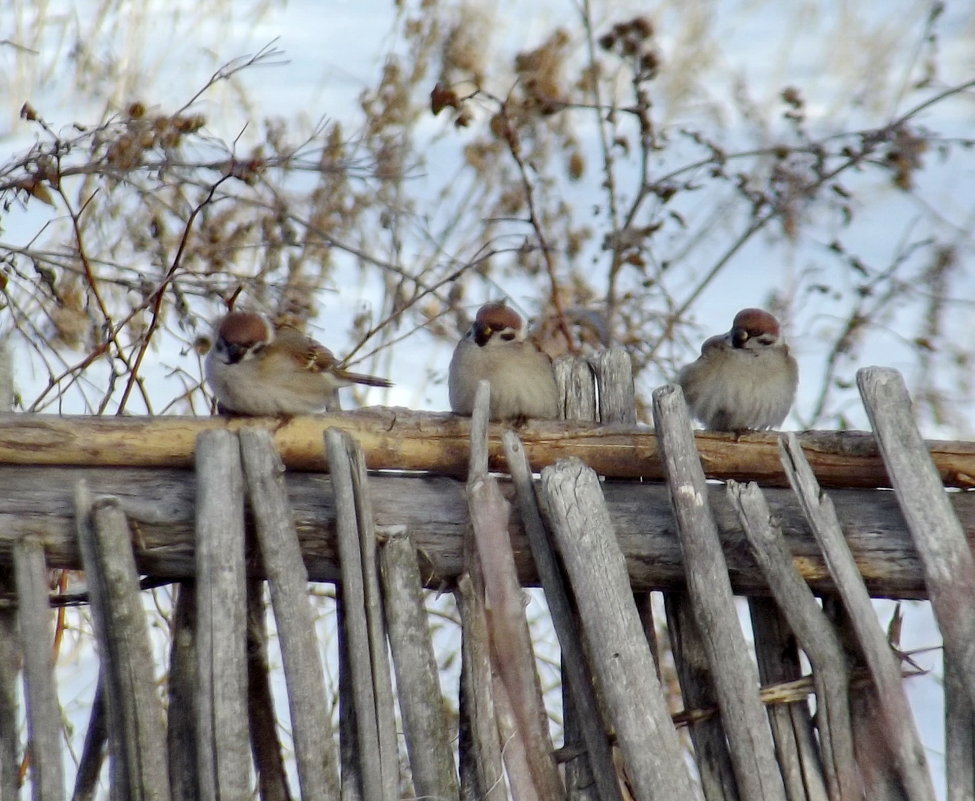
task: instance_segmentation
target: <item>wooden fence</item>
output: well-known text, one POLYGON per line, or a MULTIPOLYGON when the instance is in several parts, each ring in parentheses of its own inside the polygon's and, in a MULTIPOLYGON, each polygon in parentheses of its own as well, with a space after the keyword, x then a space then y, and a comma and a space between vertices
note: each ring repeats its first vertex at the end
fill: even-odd
POLYGON ((903 689, 904 664, 879 625, 869 596, 930 598, 944 641, 948 799, 975 800, 972 711, 975 691, 975 567, 962 520, 975 527, 969 492, 944 490, 973 483, 975 455, 970 445, 921 441, 900 375, 871 367, 857 377, 875 435, 693 435, 679 388, 663 386, 653 394, 654 432, 636 428, 628 359, 612 350, 590 363, 566 358, 557 367, 569 421, 508 429, 487 423, 485 384, 473 420, 389 410, 280 421, 78 420, 8 415, 0 420, 0 801, 19 799, 22 764, 34 799, 93 798, 100 773, 107 769, 111 799, 328 799, 384 801, 401 798, 620 801, 628 799, 934 800, 933 781, 903 689), (90 602, 101 672, 73 789, 64 786, 61 710, 51 668, 51 604, 90 602), (564 737, 557 749, 552 741, 523 604, 523 585, 542 586, 562 653, 564 737), (461 678, 455 701, 445 701, 423 601, 424 586, 454 593, 462 622, 461 678), (308 593, 308 580, 335 582, 339 617, 339 711, 335 733, 308 593), (267 676, 265 582, 275 623, 287 689, 297 787, 288 787, 267 676), (141 594, 146 585, 177 583, 169 665, 153 664, 141 594), (684 709, 672 716, 661 679, 656 631, 666 627, 684 709), (85 570, 85 592, 51 597, 50 569, 85 570), (734 594, 747 596, 753 637, 742 632, 734 594), (667 626, 652 621, 650 591, 662 591, 667 626), (16 736, 21 716, 27 721, 27 744, 16 736), (25 712, 17 711, 21 673, 25 712), (802 676, 800 650, 813 669, 802 676))

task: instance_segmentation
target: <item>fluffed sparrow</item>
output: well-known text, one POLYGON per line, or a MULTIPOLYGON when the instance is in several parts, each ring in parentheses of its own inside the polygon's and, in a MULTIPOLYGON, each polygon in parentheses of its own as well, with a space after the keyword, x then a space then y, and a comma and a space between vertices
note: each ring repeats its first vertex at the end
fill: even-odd
POLYGON ((478 311, 474 322, 455 348, 449 370, 449 395, 452 412, 463 415, 471 415, 479 381, 485 379, 490 383, 490 416, 493 421, 529 418, 553 419, 559 417, 559 402, 551 361, 534 343, 526 338, 522 318, 502 301, 485 304, 478 311))
POLYGON ((261 314, 244 311, 232 311, 220 320, 215 329, 214 343, 205 361, 206 378, 223 412, 250 415, 299 414, 340 410, 337 388, 354 383, 383 387, 392 386, 389 380, 343 370, 330 350, 291 327, 276 328, 261 314))
POLYGON ((703 344, 700 357, 680 371, 677 381, 681 386, 692 414, 710 430, 731 431, 760 430, 777 427, 783 422, 793 403, 798 383, 798 367, 786 344, 781 340, 779 323, 773 315, 760 309, 748 308, 737 313, 730 332, 709 338, 703 344))

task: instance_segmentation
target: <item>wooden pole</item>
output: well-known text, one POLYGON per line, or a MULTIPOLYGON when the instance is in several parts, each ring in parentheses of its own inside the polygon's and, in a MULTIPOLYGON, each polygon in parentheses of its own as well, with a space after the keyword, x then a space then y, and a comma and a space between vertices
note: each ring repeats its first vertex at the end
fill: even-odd
POLYGON ((844 538, 844 533, 828 497, 820 491, 795 439, 788 435, 782 442, 783 462, 789 466, 795 492, 801 501, 832 572, 858 643, 862 650, 874 682, 876 697, 882 717, 883 726, 906 797, 910 801, 933 801, 934 791, 927 761, 903 686, 900 665, 879 623, 851 553, 844 538))
POLYGON ((200 799, 208 801, 247 797, 251 787, 251 768, 247 716, 246 608, 244 490, 237 435, 227 431, 210 431, 201 434, 196 463, 198 490, 196 525, 197 690, 196 694, 198 766, 200 799))
POLYGON ((775 757, 772 737, 767 716, 759 696, 759 676, 748 650, 737 615, 728 570, 718 536, 718 529, 708 503, 705 479, 691 434, 690 421, 682 392, 677 385, 664 385, 653 392, 653 411, 656 427, 660 435, 668 476, 668 485, 687 571, 688 591, 694 616, 710 666, 741 801, 785 801, 785 790, 775 757))
POLYGON ((31 765, 32 801, 60 801, 64 796, 64 781, 61 742, 61 712, 58 700, 53 667, 51 613, 47 603, 48 579, 42 544, 34 539, 23 539, 14 548, 14 571, 18 600, 18 624, 23 657, 24 690, 31 765))
POLYGON ((308 575, 303 562, 283 477, 284 468, 274 450, 270 434, 265 430, 246 428, 239 432, 242 460, 252 509, 256 520, 257 539, 268 583, 280 645, 288 696, 297 769, 302 799, 339 799, 338 759, 335 752, 322 663, 314 633, 314 620, 308 597, 308 575))
POLYGON ((114 792, 133 801, 170 801, 170 791, 162 707, 157 693, 148 630, 126 518, 116 498, 94 499, 87 485, 81 481, 75 491, 79 538, 87 582, 91 596, 92 615, 101 658, 100 678, 107 712, 113 771, 114 792))
MULTIPOLYGON (((80 570, 71 489, 79 479, 87 480, 93 492, 118 497, 134 530, 133 543, 139 572, 156 580, 181 580, 195 577, 195 476, 188 470, 0 466, 0 565, 10 564, 13 544, 32 535, 42 540, 48 567, 80 570)), ((429 588, 452 583, 463 569, 463 541, 469 518, 460 482, 444 477, 408 477, 383 474, 369 476, 376 525, 407 525, 423 561, 421 573, 429 588)), ((834 490, 829 492, 868 590, 876 597, 925 598, 927 593, 918 555, 892 491, 834 490)), ((603 494, 634 591, 684 587, 684 568, 666 488, 662 483, 603 482, 603 494)), ((335 530, 335 508, 329 475, 286 473, 286 483, 305 563, 312 581, 336 581, 339 577, 335 530)), ((792 491, 770 488, 763 492, 782 529, 797 568, 817 593, 834 591, 833 581, 792 491)), ((734 587, 739 594, 767 593, 765 582, 749 550, 738 517, 720 485, 708 485, 709 502, 717 520, 734 587)), ((519 516, 513 516, 508 524, 521 584, 537 585, 537 577, 519 516)), ((965 525, 975 530, 975 493, 949 493, 949 501, 965 525)), ((513 498, 513 487, 502 481, 502 491, 513 498)))
POLYGON ((626 763, 626 769, 637 801, 703 798, 691 779, 681 756, 681 748, 666 707, 650 651, 629 586, 624 563, 602 496, 598 476, 577 460, 567 460, 542 471, 544 500, 578 607, 592 669, 626 763))
MULTIPOLYGON (((369 469, 397 469, 453 475, 466 474, 470 424, 469 418, 397 408, 372 407, 351 412, 289 418, 157 417, 61 417, 53 415, 0 414, 0 464, 150 467, 192 467, 196 438, 204 430, 262 426, 272 430, 277 450, 288 469, 324 471, 327 464, 320 444, 325 430, 334 427, 352 434, 363 449, 369 469)), ((613 478, 663 479, 656 435, 648 428, 631 425, 532 420, 518 431, 535 472, 565 456, 579 458, 600 475, 613 478)), ((821 487, 891 487, 874 435, 861 432, 810 432, 797 435, 821 487)), ((696 443, 707 478, 753 480, 764 486, 789 486, 778 457, 776 433, 731 434, 697 431, 696 443)), ((933 441, 925 443, 944 486, 969 488, 975 486, 975 443, 933 441)), ((488 428, 490 469, 504 471, 503 424, 493 423, 488 428)))

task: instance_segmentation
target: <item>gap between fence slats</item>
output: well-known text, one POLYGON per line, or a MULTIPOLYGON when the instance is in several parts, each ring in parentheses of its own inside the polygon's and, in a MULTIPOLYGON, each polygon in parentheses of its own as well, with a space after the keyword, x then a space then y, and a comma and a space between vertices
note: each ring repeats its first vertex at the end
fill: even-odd
MULTIPOLYGON (((18 689, 20 666, 20 640, 17 628, 17 609, 14 605, 0 606, 0 801, 18 801, 19 740, 17 723, 18 717, 18 689)), ((12 566, 0 566, 0 594, 13 595, 15 591, 15 582, 12 566)))
POLYGON ((167 733, 170 778, 173 801, 197 801, 200 797, 197 752, 197 739, 194 714, 196 706, 193 700, 197 688, 196 679, 197 664, 196 643, 196 590, 194 581, 184 581, 176 587, 172 620, 168 678, 167 733))
POLYGON ((108 729, 109 723, 104 694, 104 685, 99 677, 91 705, 88 726, 78 765, 71 801, 93 801, 98 787, 99 777, 105 754, 105 747, 108 740, 108 729))
POLYGON ((271 669, 268 651, 269 641, 263 580, 248 577, 246 582, 247 596, 246 650, 247 656, 247 704, 251 746, 257 781, 257 789, 261 801, 291 801, 291 794, 282 752, 282 743, 279 735, 271 685, 271 669))

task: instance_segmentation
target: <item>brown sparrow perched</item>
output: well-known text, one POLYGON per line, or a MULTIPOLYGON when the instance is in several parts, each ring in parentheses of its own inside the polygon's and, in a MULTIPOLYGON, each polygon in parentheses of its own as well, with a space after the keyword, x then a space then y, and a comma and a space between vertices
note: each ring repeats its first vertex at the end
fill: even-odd
POLYGON ((485 304, 478 311, 473 324, 455 348, 449 368, 449 395, 452 412, 471 416, 478 382, 485 379, 490 383, 490 416, 492 420, 531 418, 553 419, 559 416, 558 394, 550 358, 531 341, 526 339, 522 319, 502 301, 485 304))
POLYGON ((261 314, 243 311, 232 311, 217 324, 213 346, 206 357, 205 368, 206 377, 223 413, 251 415, 301 414, 340 410, 337 388, 353 383, 384 387, 393 385, 385 379, 343 370, 330 350, 291 327, 276 328, 261 314))
POLYGON ((680 371, 677 381, 681 386, 692 414, 711 430, 728 431, 762 430, 779 426, 787 415, 795 397, 798 381, 797 363, 780 337, 779 323, 773 315, 760 309, 748 308, 737 313, 730 332, 709 338, 703 344, 700 357, 680 371))

